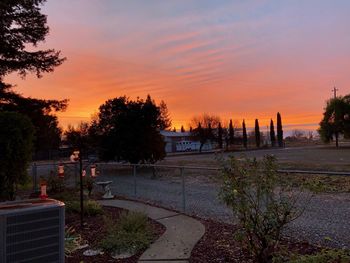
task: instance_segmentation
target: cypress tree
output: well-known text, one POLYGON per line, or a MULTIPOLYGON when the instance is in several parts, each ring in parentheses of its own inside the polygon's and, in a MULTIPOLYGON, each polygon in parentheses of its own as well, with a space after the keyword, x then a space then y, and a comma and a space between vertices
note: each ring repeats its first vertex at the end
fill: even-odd
POLYGON ((256 147, 259 148, 260 146, 260 131, 258 119, 256 119, 255 122, 255 133, 256 147))
POLYGON ((185 132, 185 130, 183 126, 181 126, 181 132, 185 132))
POLYGON ((282 122, 280 113, 278 111, 277 116, 277 137, 278 145, 279 147, 283 147, 283 135, 282 122))
POLYGON ((242 124, 243 130, 243 144, 244 148, 248 149, 247 148, 247 133, 246 128, 245 121, 244 119, 242 124))
POLYGON ((229 144, 232 145, 233 145, 234 141, 234 130, 232 122, 232 119, 230 119, 229 128, 229 144))
POLYGON ((218 130, 218 145, 219 149, 222 149, 223 147, 223 130, 220 122, 219 121, 218 130))
POLYGON ((275 133, 273 120, 271 118, 270 125, 270 134, 271 146, 274 147, 276 143, 276 138, 275 133))

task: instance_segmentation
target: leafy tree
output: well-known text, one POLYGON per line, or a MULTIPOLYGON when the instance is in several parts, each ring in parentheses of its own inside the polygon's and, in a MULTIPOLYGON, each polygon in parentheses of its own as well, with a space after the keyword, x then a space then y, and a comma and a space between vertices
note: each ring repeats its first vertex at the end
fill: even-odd
POLYGON ((41 13, 41 6, 46 0, 1 0, 0 5, 0 82, 4 76, 12 72, 18 72, 21 76, 25 76, 29 72, 35 72, 39 78, 43 72, 49 72, 53 71, 55 67, 61 64, 66 59, 59 56, 60 52, 53 49, 39 50, 36 48, 39 43, 44 41, 49 31, 47 24, 47 17, 41 13))
POLYGON ((256 147, 259 148, 260 146, 260 131, 258 119, 256 119, 255 122, 255 135, 256 147))
POLYGON ((185 130, 183 126, 181 126, 181 132, 185 132, 185 130))
POLYGON ((27 170, 32 154, 34 134, 34 129, 29 119, 21 114, 12 112, 0 112, 0 168, 0 200, 13 200, 16 192, 17 186, 26 182, 27 176, 27 170))
POLYGON ((276 138, 275 133, 273 120, 271 118, 270 123, 270 134, 271 146, 274 147, 276 143, 276 138))
POLYGON ((68 126, 68 128, 66 132, 65 131, 66 140, 67 144, 76 150, 80 150, 81 151, 86 152, 90 146, 90 128, 88 123, 83 122, 82 121, 76 129, 72 126, 68 126))
POLYGON ((247 141, 248 143, 247 132, 245 122, 245 121, 244 119, 242 123, 243 133, 243 144, 244 148, 248 149, 247 148, 247 141))
POLYGON ((339 145, 338 140, 339 134, 343 134, 345 138, 350 138, 350 118, 349 120, 350 112, 350 95, 343 97, 339 97, 328 100, 323 114, 323 118, 320 123, 320 127, 318 130, 322 140, 327 143, 335 139, 336 147, 340 146, 339 145))
POLYGON ((282 122, 280 113, 278 111, 277 116, 277 137, 278 145, 279 147, 283 147, 283 135, 282 122))
POLYGON ((159 106, 158 107, 149 95, 146 100, 138 99, 134 101, 127 99, 125 96, 112 99, 105 102, 99 109, 98 120, 92 128, 95 130, 99 137, 99 154, 101 159, 106 160, 111 160, 115 159, 128 161, 132 163, 147 162, 153 163, 165 157, 165 144, 163 138, 160 133, 160 128, 164 123, 159 106))
POLYGON ((172 124, 172 123, 168 109, 166 103, 162 100, 159 105, 160 114, 161 114, 162 123, 160 125, 160 130, 166 130, 170 128, 172 124))
POLYGON ((219 149, 222 149, 223 147, 223 130, 221 124, 222 123, 219 123, 218 130, 218 145, 219 149))
POLYGON ((230 119, 229 126, 229 144, 232 145, 234 144, 234 130, 233 126, 232 119, 230 119))
POLYGON ((36 151, 46 151, 54 149, 58 149, 60 143, 62 130, 58 126, 58 120, 54 112, 66 110, 68 100, 46 100, 22 97, 24 96, 18 94, 11 90, 11 85, 0 83, 0 111, 7 111, 20 113, 29 117, 35 128, 35 138, 34 145, 36 151))

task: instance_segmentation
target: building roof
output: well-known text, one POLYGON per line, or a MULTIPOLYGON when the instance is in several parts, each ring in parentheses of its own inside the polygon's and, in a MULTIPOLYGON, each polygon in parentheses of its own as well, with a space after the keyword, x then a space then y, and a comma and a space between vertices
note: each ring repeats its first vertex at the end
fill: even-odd
POLYGON ((179 132, 169 131, 164 130, 160 131, 160 134, 166 137, 187 137, 191 136, 191 133, 189 132, 179 132))

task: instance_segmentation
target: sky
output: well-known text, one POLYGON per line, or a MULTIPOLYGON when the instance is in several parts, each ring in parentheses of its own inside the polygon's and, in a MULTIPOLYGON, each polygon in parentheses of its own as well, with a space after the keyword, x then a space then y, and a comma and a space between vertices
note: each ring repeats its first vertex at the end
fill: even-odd
POLYGON ((88 120, 107 99, 125 95, 132 99, 146 97, 148 93, 158 102, 165 100, 175 127, 188 126, 192 117, 204 113, 219 115, 225 122, 231 119, 241 122, 244 118, 250 127, 258 117, 261 126, 266 126, 271 118, 276 119, 276 112, 280 112, 286 129, 317 129, 326 100, 332 96, 332 88, 336 85, 341 96, 349 93, 350 81, 350 15, 350 1, 296 0, 273 1, 257 0, 248 1, 200 0, 127 0, 123 1, 107 0, 50 0, 43 7, 43 13, 47 14, 50 33, 45 42, 38 48, 53 48, 61 51, 68 60, 53 72, 38 79, 32 74, 23 79, 13 73, 4 80, 18 85, 14 89, 26 96, 50 99, 70 99, 67 111, 58 114, 61 127, 88 120))

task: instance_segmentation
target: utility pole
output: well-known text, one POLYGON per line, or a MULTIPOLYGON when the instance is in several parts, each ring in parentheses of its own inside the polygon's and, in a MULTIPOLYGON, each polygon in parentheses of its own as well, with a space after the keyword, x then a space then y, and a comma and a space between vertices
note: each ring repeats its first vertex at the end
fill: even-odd
POLYGON ((337 98, 337 92, 338 90, 335 86, 332 90, 334 95, 334 99, 337 98))

